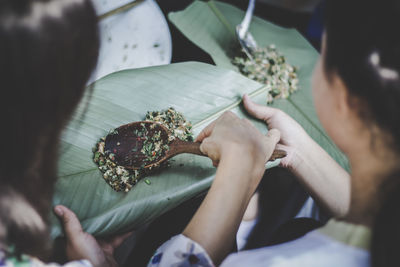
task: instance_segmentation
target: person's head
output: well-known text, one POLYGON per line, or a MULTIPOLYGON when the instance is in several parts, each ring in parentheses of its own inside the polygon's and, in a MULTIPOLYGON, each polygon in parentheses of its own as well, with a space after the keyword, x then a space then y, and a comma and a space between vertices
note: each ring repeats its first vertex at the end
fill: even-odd
MULTIPOLYGON (((397 27, 400 23, 400 0, 327 0, 325 14, 325 32, 322 55, 314 73, 313 92, 316 109, 322 124, 334 141, 350 158, 374 158, 386 163, 387 170, 382 172, 382 177, 377 177, 377 189, 364 187, 365 190, 377 190, 376 199, 370 199, 372 215, 376 216, 375 207, 381 209, 377 219, 372 222, 375 226, 372 247, 372 259, 374 264, 378 266, 387 266, 390 261, 383 264, 382 259, 390 254, 385 255, 377 253, 377 245, 380 252, 387 250, 388 235, 396 236, 400 226, 384 229, 382 218, 399 221, 397 208, 390 213, 395 217, 389 218, 381 213, 387 206, 387 200, 386 195, 400 184, 400 176, 396 175, 400 156, 400 37, 397 33, 397 27)), ((372 187, 370 183, 352 178, 352 198, 356 197, 353 192, 363 183, 367 186, 372 187)))
POLYGON ((45 227, 50 209, 54 183, 57 175, 56 171, 60 133, 82 97, 86 83, 96 64, 99 44, 96 14, 90 0, 1 0, 0 5, 0 84, 3 94, 0 100, 0 115, 2 126, 0 141, 2 152, 0 158, 0 243, 14 246, 17 251, 33 254, 40 252, 47 237, 39 236, 47 232, 45 227), (32 234, 32 229, 37 232, 32 234))
MULTIPOLYGON (((388 135, 387 146, 400 152, 400 143, 397 139, 400 133, 399 119, 394 114, 399 111, 400 88, 400 37, 395 32, 396 27, 400 22, 400 2, 395 0, 378 1, 374 0, 353 0, 349 1, 343 0, 332 1, 328 0, 326 4, 325 17, 325 35, 323 46, 322 60, 316 72, 323 78, 326 87, 339 89, 324 91, 315 86, 314 91, 314 97, 318 98, 317 109, 323 118, 334 115, 339 119, 349 115, 356 115, 360 122, 370 130, 375 129, 388 135), (328 103, 336 106, 324 107, 328 103), (332 114, 327 114, 328 108, 332 114), (325 93, 334 93, 329 96, 325 93), (332 103, 338 99, 337 103, 332 103)), ((325 124, 327 130, 332 132, 333 138, 345 131, 341 129, 330 129, 337 124, 333 117, 326 120, 330 122, 325 124)), ((338 138, 338 146, 346 152, 346 138, 338 138)))

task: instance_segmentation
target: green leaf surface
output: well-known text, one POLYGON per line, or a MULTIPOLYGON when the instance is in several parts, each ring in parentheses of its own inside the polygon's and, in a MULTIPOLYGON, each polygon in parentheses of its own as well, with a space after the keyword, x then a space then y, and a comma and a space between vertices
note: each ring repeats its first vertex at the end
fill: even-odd
MULTIPOLYGON (((228 109, 235 109, 239 114, 238 101, 243 93, 250 93, 259 89, 259 84, 231 71, 205 64, 192 62, 118 72, 105 77, 96 82, 91 96, 86 96, 62 137, 62 146, 59 164, 59 175, 53 204, 63 204, 69 207, 77 214, 85 230, 96 235, 103 235, 138 227, 152 220, 168 210, 205 190, 210 186, 215 170, 208 158, 187 154, 178 156, 173 159, 171 167, 149 177, 150 185, 141 180, 132 190, 127 193, 113 191, 106 183, 93 161, 92 148, 100 137, 105 136, 109 130, 129 122, 142 120, 148 110, 161 110, 171 106, 183 113, 194 125, 193 129, 196 134, 211 121, 228 109)), ((52 237, 61 235, 61 228, 53 215, 52 237)), ((258 122, 258 126, 266 133, 266 126, 258 122)))
MULTIPOLYGON (((240 96, 246 93, 259 104, 266 104, 266 87, 237 73, 226 58, 224 68, 201 63, 191 62, 117 72, 104 77, 95 83, 91 94, 87 94, 64 133, 62 139, 62 147, 59 162, 59 179, 57 183, 53 204, 62 204, 68 206, 77 214, 85 231, 100 236, 137 228, 154 219, 170 209, 206 190, 211 184, 215 171, 210 160, 204 157, 186 154, 175 157, 170 168, 162 170, 147 178, 150 184, 143 179, 127 193, 113 191, 111 187, 107 185, 92 159, 92 148, 99 138, 107 134, 109 130, 124 124, 143 119, 147 111, 164 109, 171 106, 186 116, 194 125, 193 130, 196 135, 209 123, 228 109, 243 117, 248 117, 240 105, 240 96)), ((252 28, 259 24, 260 29, 258 33, 252 32, 262 45, 259 35, 269 36, 282 52, 286 54, 290 62, 300 67, 301 91, 293 95, 291 99, 275 101, 273 105, 282 109, 297 120, 315 140, 325 148, 342 166, 346 167, 347 161, 325 134, 317 119, 312 103, 310 88, 310 76, 317 54, 297 32, 280 28, 256 18, 257 23, 252 23, 252 28)), ((196 33, 200 36, 208 36, 215 46, 226 39, 218 41, 227 31, 208 4, 201 2, 195 2, 186 11, 170 15, 176 25, 186 24, 191 25, 192 36, 184 32, 190 39, 196 33), (200 28, 199 20, 204 22, 200 28)), ((244 13, 228 5, 215 2, 221 13, 231 12, 228 22, 233 24, 241 18, 244 13)), ((61 235, 61 228, 56 218, 52 216, 52 237, 61 235)), ((262 122, 252 119, 257 128, 266 133, 266 125, 262 122)), ((219 50, 222 63, 225 53, 221 46, 219 50)), ((202 47, 211 54, 219 66, 217 55, 202 47)))
MULTIPOLYGON (((327 135, 320 123, 314 110, 313 101, 311 91, 311 78, 314 66, 319 56, 317 52, 307 41, 301 34, 294 29, 287 29, 266 21, 254 15, 249 30, 260 47, 267 46, 274 43, 278 49, 286 58, 289 63, 295 66, 299 67, 299 84, 300 90, 293 95, 290 99, 275 101, 272 106, 286 110, 290 110, 289 114, 302 124, 306 120, 308 125, 305 129, 311 136, 315 140, 327 150, 345 169, 349 170, 348 161, 327 135)), ((212 0, 207 2, 199 1, 195 1, 183 11, 173 12, 168 15, 170 21, 190 40, 206 52, 210 54, 216 65, 225 68, 234 70, 238 72, 238 68, 231 62, 232 57, 237 50, 239 45, 235 32, 236 25, 240 24, 246 12, 228 4, 212 0)), ((267 104, 265 100, 263 104, 267 104)))

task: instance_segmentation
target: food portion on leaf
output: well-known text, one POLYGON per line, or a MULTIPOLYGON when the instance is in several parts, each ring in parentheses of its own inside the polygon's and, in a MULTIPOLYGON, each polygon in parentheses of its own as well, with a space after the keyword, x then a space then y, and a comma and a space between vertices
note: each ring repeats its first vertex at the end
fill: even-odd
MULTIPOLYGON (((156 129, 157 124, 152 124, 149 126, 141 122, 141 129, 135 131, 134 135, 139 137, 143 142, 142 147, 136 146, 132 150, 132 152, 137 152, 138 149, 140 149, 140 153, 144 156, 143 163, 147 165, 155 162, 161 158, 169 149, 169 143, 168 138, 162 138, 162 132, 160 129, 156 129)), ((134 162, 132 162, 131 165, 136 166, 134 162)))
POLYGON ((251 59, 243 52, 238 56, 234 57, 232 63, 237 66, 240 72, 247 77, 256 81, 267 85, 267 103, 272 103, 274 99, 282 98, 284 99, 289 97, 293 93, 298 90, 298 84, 299 82, 297 74, 297 68, 286 62, 285 56, 280 53, 274 45, 272 45, 265 47, 257 47, 252 53, 253 60, 251 59))
POLYGON ((117 165, 126 167, 128 169, 139 169, 153 164, 161 159, 169 149, 169 130, 160 123, 148 121, 139 121, 120 126, 115 130, 117 134, 112 133, 107 135, 105 139, 105 149, 106 153, 113 153, 113 160, 117 165))
POLYGON ((93 150, 94 154, 93 160, 97 164, 99 169, 103 174, 104 180, 116 191, 121 191, 128 192, 141 178, 150 174, 157 169, 168 166, 168 162, 157 164, 145 169, 144 166, 151 164, 157 161, 169 150, 169 143, 176 138, 186 141, 193 141, 193 135, 191 131, 192 125, 187 121, 183 115, 171 107, 166 110, 147 112, 145 119, 146 121, 155 122, 162 125, 170 131, 169 136, 163 136, 164 132, 157 128, 157 124, 151 123, 142 123, 131 132, 129 127, 123 127, 113 130, 105 137, 100 138, 93 150), (124 142, 115 140, 116 135, 122 135, 130 137, 123 139, 130 141, 124 145, 124 142), (139 169, 124 168, 127 164, 139 169), (118 157, 123 154, 123 158, 118 157))
POLYGON ((171 108, 158 112, 160 111, 147 112, 145 120, 150 121, 158 122, 165 126, 169 130, 173 133, 170 135, 170 141, 175 140, 173 139, 178 138, 184 141, 193 141, 192 125, 191 122, 187 121, 183 115, 175 110, 172 106, 171 108))

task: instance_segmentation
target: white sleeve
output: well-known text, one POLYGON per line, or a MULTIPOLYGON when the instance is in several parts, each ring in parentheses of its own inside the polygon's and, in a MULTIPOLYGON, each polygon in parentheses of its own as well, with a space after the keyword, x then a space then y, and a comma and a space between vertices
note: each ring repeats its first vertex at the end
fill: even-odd
POLYGON ((210 267, 214 266, 213 262, 205 250, 199 244, 192 240, 181 234, 173 237, 158 248, 148 264, 148 267, 160 267, 169 266, 173 267, 178 266, 188 266, 195 267, 199 266, 206 267, 210 267))

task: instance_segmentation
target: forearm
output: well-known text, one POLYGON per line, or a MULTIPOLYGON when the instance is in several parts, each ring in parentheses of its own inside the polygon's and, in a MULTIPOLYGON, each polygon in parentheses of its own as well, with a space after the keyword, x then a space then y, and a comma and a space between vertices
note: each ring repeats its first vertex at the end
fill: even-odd
POLYGON ((294 172, 309 191, 316 201, 329 211, 334 216, 341 217, 347 213, 350 203, 350 174, 342 168, 335 160, 314 141, 310 138, 295 151, 289 168, 294 172))
POLYGON ((230 157, 228 158, 222 158, 218 167, 215 179, 205 199, 189 224, 184 231, 183 234, 198 243, 204 248, 215 263, 219 264, 222 260, 229 252, 234 244, 236 233, 248 203, 255 190, 255 186, 248 182, 250 176, 257 176, 261 177, 263 172, 262 163, 261 166, 251 166, 255 163, 246 162, 246 159, 240 160, 230 157))

